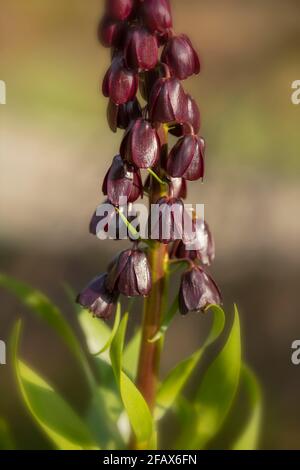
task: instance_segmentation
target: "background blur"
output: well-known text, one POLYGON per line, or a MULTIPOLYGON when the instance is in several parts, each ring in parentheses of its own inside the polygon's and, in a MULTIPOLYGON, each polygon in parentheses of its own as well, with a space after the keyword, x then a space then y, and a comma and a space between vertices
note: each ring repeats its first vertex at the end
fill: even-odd
MULTIPOLYGON (((300 107, 291 104, 291 83, 300 77, 300 0, 225 0, 173 0, 175 30, 189 34, 202 59, 202 74, 184 83, 186 87, 199 101, 203 122, 202 133, 208 142, 207 175, 204 184, 190 184, 189 203, 205 202, 206 217, 215 235, 218 255, 212 271, 222 289, 228 310, 235 301, 241 309, 244 355, 257 373, 264 388, 265 406, 262 448, 300 448, 300 369, 290 364, 291 342, 300 337, 299 287, 300 271, 300 249, 299 188, 300 165, 299 150, 300 107)), ((106 101, 99 92, 99 84, 109 63, 109 52, 97 45, 95 29, 102 10, 102 1, 56 0, 1 0, 0 14, 0 79, 7 83, 7 105, 0 107, 1 154, 0 169, 0 269, 45 291, 67 314, 75 326, 76 322, 63 290, 63 283, 67 282, 77 291, 96 274, 104 270, 113 253, 125 244, 99 241, 88 234, 89 219, 97 204, 102 201, 101 181, 113 156, 117 153, 122 133, 111 134, 106 123, 106 101)), ((19 317, 26 318, 21 354, 79 406, 84 406, 85 394, 82 377, 73 360, 52 334, 9 295, 1 291, 0 339, 8 341, 14 321, 19 317)), ((0 367, 0 415, 10 423, 19 448, 44 448, 48 446, 29 418, 16 391, 8 354, 8 365, 0 367)), ((185 319, 178 318, 170 331, 162 370, 167 370, 175 361, 191 352, 202 339, 210 320, 202 316, 192 315, 185 319)), ((138 308, 134 315, 138 318, 142 311, 138 308)))

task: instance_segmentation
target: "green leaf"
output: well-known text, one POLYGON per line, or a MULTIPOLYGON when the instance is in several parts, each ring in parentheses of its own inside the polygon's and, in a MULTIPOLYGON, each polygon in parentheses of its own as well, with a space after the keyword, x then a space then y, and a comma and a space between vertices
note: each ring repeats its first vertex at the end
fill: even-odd
MULTIPOLYGON (((109 341, 111 337, 111 330, 109 326, 103 321, 93 317, 87 310, 81 310, 78 317, 80 325, 86 339, 87 344, 89 352, 94 355, 106 345, 109 341)), ((102 360, 109 361, 109 355, 106 350, 101 356, 102 360)))
POLYGON ((152 343, 156 342, 162 338, 168 329, 174 318, 178 310, 178 296, 177 296, 174 301, 170 308, 164 316, 162 322, 158 331, 148 342, 152 343))
POLYGON ((111 450, 119 450, 124 449, 125 443, 121 437, 118 427, 118 421, 124 409, 122 402, 119 396, 113 388, 107 388, 101 384, 102 385, 95 390, 86 415, 86 420, 90 429, 96 437, 101 446, 102 449, 111 450))
POLYGON ((159 388, 157 396, 157 403, 159 407, 156 411, 156 418, 160 419, 165 413, 174 403, 177 397, 180 393, 190 377, 207 347, 217 339, 223 330, 225 321, 225 315, 223 310, 217 306, 210 306, 209 308, 213 313, 213 324, 209 335, 203 346, 188 358, 176 365, 174 369, 170 372, 159 388))
POLYGON ((8 425, 6 421, 2 418, 0 418, 0 450, 15 450, 15 445, 8 425))
POLYGON ((93 354, 93 355, 98 356, 109 350, 110 347, 114 337, 118 329, 120 323, 121 313, 121 307, 120 303, 118 303, 116 313, 114 325, 110 335, 107 341, 103 347, 98 352, 93 354))
POLYGON ((124 347, 126 333, 128 320, 128 313, 123 316, 123 317, 116 334, 112 342, 110 350, 110 356, 111 362, 116 379, 118 384, 120 384, 120 380, 122 368, 122 355, 124 347))
POLYGON ((137 373, 141 340, 142 335, 141 333, 141 329, 138 329, 132 338, 127 345, 124 350, 123 357, 123 368, 126 374, 133 380, 135 380, 137 373))
POLYGON ((25 284, 17 281, 3 274, 0 274, 0 286, 4 288, 13 294, 27 307, 32 311, 41 319, 47 323, 58 335, 67 346, 72 353, 78 359, 82 366, 90 385, 93 386, 94 380, 86 357, 78 340, 67 322, 62 315, 60 311, 45 295, 25 284))
POLYGON ((121 397, 131 425, 136 437, 137 443, 139 448, 148 448, 153 437, 154 433, 153 420, 148 406, 143 397, 135 385, 130 379, 122 370, 122 356, 128 319, 128 314, 123 316, 123 317, 118 330, 112 342, 110 352, 111 363, 113 368, 117 383, 119 387, 121 397))
POLYGON ((243 365, 241 371, 241 384, 245 389, 248 396, 250 408, 250 414, 246 426, 233 446, 233 450, 255 450, 257 447, 261 427, 262 415, 262 400, 260 387, 254 374, 246 365, 243 365))
POLYGON ((214 360, 206 372, 199 387, 194 404, 193 415, 189 419, 178 442, 178 448, 182 447, 189 450, 201 449, 205 448, 207 444, 217 433, 220 429, 232 406, 237 390, 240 376, 241 358, 240 326, 237 308, 235 307, 233 324, 227 340, 221 351, 214 360))
POLYGON ((18 383, 22 396, 28 410, 34 419, 47 436, 53 443, 57 449, 62 450, 98 449, 93 437, 83 421, 74 411, 70 406, 49 384, 34 371, 22 361, 18 359, 18 347, 21 325, 19 321, 15 326, 12 337, 12 352, 13 362, 18 383))

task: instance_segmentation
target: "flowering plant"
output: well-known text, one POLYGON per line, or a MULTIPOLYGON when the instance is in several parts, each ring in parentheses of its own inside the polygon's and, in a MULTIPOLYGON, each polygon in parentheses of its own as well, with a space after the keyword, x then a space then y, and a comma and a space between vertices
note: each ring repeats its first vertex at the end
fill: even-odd
POLYGON ((102 93, 109 99, 107 112, 108 122, 112 131, 125 130, 119 154, 115 156, 103 182, 102 190, 110 209, 105 217, 96 210, 90 223, 90 232, 96 235, 114 225, 118 239, 123 225, 127 228, 132 247, 118 254, 108 267, 107 272, 96 276, 77 297, 79 321, 92 357, 89 361, 69 326, 52 303, 41 294, 4 276, 0 277, 0 283, 14 292, 58 333, 83 367, 91 392, 89 405, 84 417, 80 417, 40 376, 19 359, 17 348, 20 326, 16 327, 13 341, 16 373, 25 403, 39 425, 57 448, 156 449, 161 442, 160 423, 173 413, 176 421, 175 438, 167 444, 174 449, 205 449, 223 429, 241 386, 248 392, 250 412, 239 436, 232 440, 231 448, 255 448, 260 418, 259 390, 254 376, 241 360, 239 315, 236 306, 232 316, 226 315, 221 307, 222 297, 218 286, 207 271, 215 256, 214 242, 210 228, 204 219, 198 219, 193 211, 188 217, 183 202, 187 194, 187 181, 203 180, 205 172, 205 141, 198 135, 200 128, 200 112, 194 99, 184 91, 182 81, 200 72, 200 60, 190 40, 185 34, 175 35, 169 0, 108 0, 106 4, 106 13, 99 26, 99 37, 103 45, 112 49, 112 62, 103 80, 102 93), (162 380, 158 372, 166 333, 178 310, 183 316, 193 312, 209 313, 213 318, 210 334, 202 347, 179 363, 162 380), (132 204, 144 195, 160 209, 156 224, 149 220, 149 233, 157 227, 158 239, 142 238, 131 214, 132 204), (126 345, 126 333, 132 302, 126 303, 126 312, 121 315, 120 295, 131 299, 144 297, 144 312, 141 326, 126 345), (214 352, 213 359, 203 372, 200 381, 195 373, 208 350, 214 352), (179 292, 175 296, 169 282, 178 270, 182 270, 179 292), (183 389, 193 376, 195 380, 195 394, 187 399, 183 389), (171 133, 179 139, 172 149, 168 149, 168 138, 171 133), (115 315, 111 330, 103 321, 115 315), (186 227, 185 220, 190 220, 191 233, 186 227), (176 218, 176 209, 185 217, 176 218), (126 208, 119 202, 126 199, 126 208), (142 172, 148 172, 144 179, 142 172))

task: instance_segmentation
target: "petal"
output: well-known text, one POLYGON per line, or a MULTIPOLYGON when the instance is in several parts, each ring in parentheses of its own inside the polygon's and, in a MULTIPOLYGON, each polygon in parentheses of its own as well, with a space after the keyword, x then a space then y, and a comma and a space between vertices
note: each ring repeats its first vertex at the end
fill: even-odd
POLYGON ((137 284, 137 281, 134 268, 133 258, 133 254, 132 254, 129 259, 124 270, 121 272, 120 277, 118 283, 118 288, 120 292, 124 295, 128 297, 135 297, 140 295, 137 284))
POLYGON ((132 252, 131 250, 126 250, 117 255, 116 257, 113 261, 109 267, 109 270, 106 281, 106 288, 107 288, 109 292, 113 292, 117 288, 117 284, 119 280, 121 274, 125 269, 132 252))
POLYGON ((133 257, 133 262, 136 279, 137 284, 139 293, 142 296, 147 296, 151 290, 152 287, 150 270, 148 260, 146 254, 142 252, 135 251, 133 257))
POLYGON ((197 143, 194 136, 186 136, 181 139, 180 138, 171 151, 167 163, 167 170, 171 177, 175 178, 182 177, 186 173, 190 166, 195 154, 196 150, 196 145, 197 143))
POLYGON ((144 120, 138 120, 134 126, 132 130, 131 141, 131 150, 132 160, 138 168, 150 168, 156 165, 159 158, 160 150, 159 140, 156 131, 152 127, 150 123, 144 120))

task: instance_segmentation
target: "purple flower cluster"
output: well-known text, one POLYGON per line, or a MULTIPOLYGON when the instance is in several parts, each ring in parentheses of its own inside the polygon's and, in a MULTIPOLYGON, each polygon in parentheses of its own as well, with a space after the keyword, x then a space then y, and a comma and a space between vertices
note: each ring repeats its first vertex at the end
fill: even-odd
MULTIPOLYGON (((102 189, 107 201, 118 209, 120 198, 127 198, 128 203, 133 203, 146 192, 153 198, 156 182, 150 174, 143 183, 142 170, 155 172, 164 185, 155 202, 166 207, 174 203, 181 206, 187 192, 187 182, 203 179, 205 170, 205 141, 198 135, 200 128, 200 113, 196 102, 183 88, 182 81, 201 71, 199 58, 189 38, 183 34, 174 34, 169 0, 107 0, 105 14, 99 24, 98 37, 103 46, 111 48, 111 64, 105 75, 102 86, 103 95, 108 98, 107 117, 109 126, 114 133, 119 128, 125 130, 119 154, 115 156, 104 180, 102 189), (169 132, 180 139, 166 155, 166 136, 169 132)), ((151 270, 147 256, 147 251, 140 248, 139 243, 135 241, 132 249, 121 252, 108 268, 108 272, 93 280, 78 297, 78 302, 99 318, 109 318, 120 293, 129 297, 146 296, 151 292, 151 270)), ((204 265, 210 265, 214 257, 214 244, 208 225, 202 221, 193 220, 197 242, 189 247, 184 237, 179 241, 171 237, 167 239, 159 238, 160 243, 169 244, 170 259, 188 259, 190 268, 182 275, 179 298, 180 312, 185 314, 191 311, 202 311, 210 304, 220 304, 221 295, 214 281, 204 270, 204 265)), ((163 223, 175 229, 176 224, 169 211, 162 215, 163 223)), ((90 224, 90 232, 96 234, 97 217, 95 213, 90 224)))

